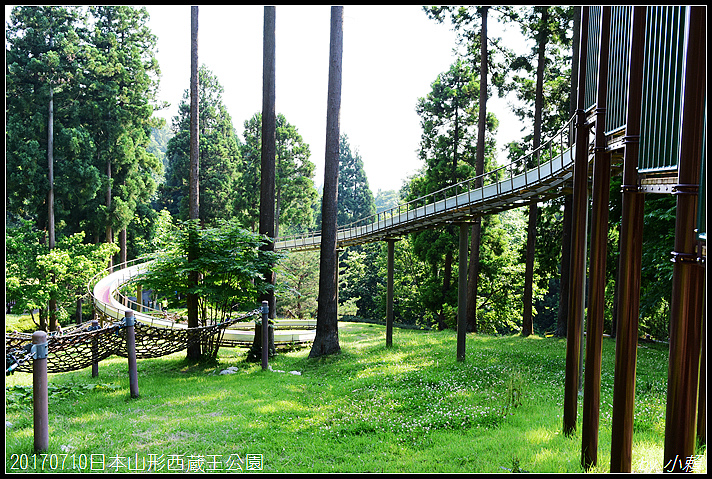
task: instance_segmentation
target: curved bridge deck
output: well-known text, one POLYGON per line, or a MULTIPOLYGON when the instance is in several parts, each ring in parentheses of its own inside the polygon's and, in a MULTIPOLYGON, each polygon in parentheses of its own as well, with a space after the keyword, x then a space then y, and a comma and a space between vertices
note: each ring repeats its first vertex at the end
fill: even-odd
MULTIPOLYGON (((572 179, 575 154, 571 131, 572 125, 571 119, 554 138, 535 151, 512 163, 475 178, 470 179, 385 211, 362 221, 339 228, 337 232, 337 245, 342 247, 382 240, 449 223, 470 221, 473 217, 486 215, 525 205, 535 199, 541 201, 562 195, 572 179)), ((312 250, 320 248, 321 232, 277 238, 274 245, 275 250, 312 250)))
MULTIPOLYGON (((134 310, 135 320, 154 327, 174 329, 187 329, 187 324, 173 321, 166 317, 162 317, 162 312, 155 310, 150 314, 136 309, 148 309, 144 306, 133 308, 125 305, 115 297, 119 287, 148 268, 150 261, 131 266, 114 272, 99 280, 92 289, 96 311, 116 321, 121 321, 125 316, 125 311, 134 310)), ((274 343, 299 343, 313 341, 315 333, 316 320, 275 320, 274 343)), ((254 339, 254 320, 235 324, 226 329, 221 342, 221 346, 229 347, 251 345, 254 339)))

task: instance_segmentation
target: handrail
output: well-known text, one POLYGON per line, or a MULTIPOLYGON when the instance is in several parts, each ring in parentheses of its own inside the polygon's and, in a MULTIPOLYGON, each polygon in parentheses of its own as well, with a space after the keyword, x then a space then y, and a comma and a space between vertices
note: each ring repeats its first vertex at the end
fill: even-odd
MULTIPOLYGON (((562 159, 560 170, 564 169, 563 156, 574 144, 574 117, 571 117, 555 135, 537 148, 510 163, 475 177, 467 179, 368 217, 338 228, 337 233, 337 241, 344 241, 372 235, 377 232, 392 229, 399 225, 437 216, 447 217, 447 213, 459 211, 470 208, 480 201, 484 205, 486 200, 497 200, 515 192, 515 179, 523 175, 524 183, 520 188, 525 190, 548 185, 544 180, 554 175, 553 164, 549 169, 548 174, 542 174, 542 167, 546 163, 553 163, 555 156, 562 159), (485 196, 485 189, 494 184, 496 194, 485 196), (454 207, 447 207, 448 200, 454 200, 454 207), (467 195, 467 201, 461 202, 463 193, 467 195), (438 212, 437 205, 442 204, 446 206, 438 212), (509 183, 509 188, 505 191, 504 182, 509 183), (428 212, 431 204, 433 212, 428 212)), ((305 249, 318 246, 322 232, 315 231, 306 233, 275 238, 275 249, 305 249)))

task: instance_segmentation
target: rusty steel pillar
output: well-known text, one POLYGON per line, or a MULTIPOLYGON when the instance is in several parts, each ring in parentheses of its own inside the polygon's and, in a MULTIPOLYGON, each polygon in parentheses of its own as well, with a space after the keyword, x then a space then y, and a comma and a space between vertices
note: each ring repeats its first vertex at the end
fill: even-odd
POLYGON ((457 361, 465 361, 466 340, 467 318, 467 285, 468 263, 468 234, 469 224, 465 223, 459 224, 459 248, 458 259, 459 265, 458 288, 458 305, 457 328, 457 351, 456 353, 457 361))
POLYGON ((639 189, 637 172, 641 118, 642 90, 646 7, 634 7, 633 11, 628 89, 628 104, 624 142, 624 159, 622 189, 622 213, 620 239, 618 311, 612 421, 611 459, 610 472, 631 472, 634 395, 636 367, 642 250, 644 195, 639 189))
POLYGON ((585 106, 586 63, 588 40, 589 7, 582 7, 581 34, 579 57, 578 90, 575 154, 573 185, 571 247, 569 308, 568 309, 563 426, 563 432, 568 435, 575 431, 576 425, 581 337, 584 305, 584 297, 586 253, 586 239, 588 200, 588 148, 589 126, 586 120, 585 106))
POLYGON ((695 454, 696 434, 696 423, 703 313, 702 306, 703 302, 704 270, 698 263, 697 239, 695 234, 704 128, 706 85, 706 22, 705 7, 689 7, 688 32, 685 72, 680 155, 678 166, 678 183, 674 189, 677 199, 674 249, 673 254, 673 279, 670 312, 670 345, 665 429, 664 468, 665 472, 684 472, 688 466, 687 461, 695 454))
POLYGON ((394 314, 393 310, 394 294, 394 246, 397 239, 389 238, 387 241, 387 280, 386 329, 386 346, 391 348, 392 344, 393 328, 394 314))
POLYGON ((607 146, 605 118, 607 109, 608 83, 608 66, 610 31, 611 7, 603 6, 602 12, 599 47, 598 83, 595 133, 593 184, 592 190, 593 204, 592 210, 589 294, 585 363, 585 374, 582 419, 582 440, 581 463, 585 469, 597 464, 597 454, 600 396, 602 340, 604 319, 609 198, 611 172, 610 157, 607 146))

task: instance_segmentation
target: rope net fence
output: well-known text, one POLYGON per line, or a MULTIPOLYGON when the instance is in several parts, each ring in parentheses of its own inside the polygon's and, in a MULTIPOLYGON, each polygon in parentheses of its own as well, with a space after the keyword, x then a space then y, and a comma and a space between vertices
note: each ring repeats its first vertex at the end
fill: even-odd
MULTIPOLYGON (((81 370, 113 355, 128 357, 126 342, 126 324, 122 321, 94 329, 89 322, 67 330, 62 334, 48 333, 47 356, 47 373, 57 373, 81 370)), ((214 356, 220 346, 225 331, 229 326, 260 314, 258 309, 216 324, 191 328, 173 328, 159 327, 136 321, 134 326, 135 330, 136 358, 141 359, 162 357, 183 350, 196 343, 200 343, 202 351, 214 356)), ((32 341, 32 334, 13 332, 5 334, 6 344, 6 358, 8 365, 12 359, 17 365, 13 370, 32 373, 32 362, 25 359, 29 353, 32 341)))

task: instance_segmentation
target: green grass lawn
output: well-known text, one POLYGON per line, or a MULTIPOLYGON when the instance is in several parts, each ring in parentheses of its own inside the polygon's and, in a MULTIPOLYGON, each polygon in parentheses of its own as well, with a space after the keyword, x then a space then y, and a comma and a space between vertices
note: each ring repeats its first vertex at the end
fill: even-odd
MULTIPOLYGON (((565 340, 535 337, 468 335, 466 362, 456 362, 456 332, 394 331, 393 348, 385 348, 385 327, 371 324, 340 323, 341 354, 317 359, 308 359, 309 348, 280 354, 270 362, 274 371, 262 371, 259 363, 246 363, 244 349, 221 349, 218 364, 194 364, 184 361, 185 353, 138 362, 140 398, 130 399, 126 359, 112 358, 101 363, 99 378, 91 378, 90 369, 50 376, 50 447, 45 456, 33 455, 32 407, 27 394, 32 382, 30 374, 18 373, 6 378, 6 466, 7 472, 125 472, 159 470, 245 471, 258 466, 265 472, 504 472, 517 469, 532 472, 580 472, 581 420, 575 434, 568 438, 561 433, 565 351, 565 340), (232 366, 235 374, 218 374, 232 366)), ((667 346, 641 344, 638 350, 633 468, 635 472, 662 472, 667 361, 667 346)), ((614 340, 604 339, 599 465, 592 472, 608 472, 610 455, 614 340)), ((699 472, 706 472, 706 449, 699 450, 699 472)))

